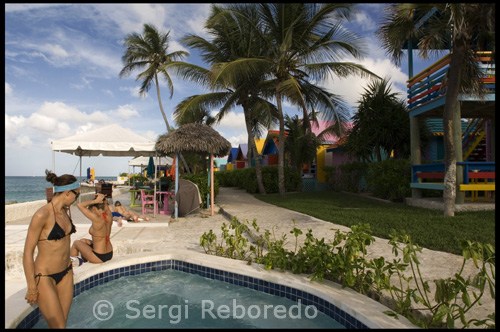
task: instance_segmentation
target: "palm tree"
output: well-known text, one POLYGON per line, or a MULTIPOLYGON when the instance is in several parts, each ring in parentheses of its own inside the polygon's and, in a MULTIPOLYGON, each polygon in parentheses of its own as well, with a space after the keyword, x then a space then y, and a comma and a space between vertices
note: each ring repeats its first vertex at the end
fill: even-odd
MULTIPOLYGON (((162 105, 158 79, 160 73, 166 81, 170 92, 170 99, 173 95, 173 84, 170 76, 167 70, 169 64, 175 63, 177 65, 181 64, 180 60, 189 55, 186 51, 176 51, 168 53, 169 32, 164 33, 160 32, 152 25, 148 24, 144 24, 144 31, 142 35, 136 33, 132 33, 126 36, 124 44, 126 48, 125 54, 122 56, 123 68, 118 75, 121 77, 126 77, 136 70, 145 70, 137 75, 136 80, 142 82, 139 92, 141 96, 145 96, 153 84, 155 84, 160 109, 167 128, 168 133, 172 130, 166 116, 162 105)), ((180 157, 184 164, 185 169, 190 173, 189 168, 182 155, 180 157)))
MULTIPOLYGON (((285 124, 282 104, 284 97, 302 110, 305 125, 309 125, 306 94, 311 81, 321 82, 329 75, 344 77, 354 74, 369 75, 377 76, 370 72, 360 65, 348 62, 338 62, 342 56, 353 56, 358 59, 361 55, 361 46, 357 36, 343 29, 341 20, 349 16, 350 5, 333 3, 322 4, 308 3, 260 3, 248 5, 257 7, 259 20, 254 30, 262 40, 266 52, 264 56, 236 60, 241 71, 240 75, 245 75, 249 71, 266 69, 271 76, 274 89, 274 97, 277 103, 279 124, 279 173, 279 193, 283 196, 285 192, 284 173, 284 128, 285 124)), ((327 115, 336 115, 340 109, 327 107, 327 115)), ((231 15, 239 15, 238 9, 229 8, 231 15)))
MULTIPOLYGON (((317 150, 320 144, 319 140, 313 132, 308 129, 310 128, 301 118, 300 120, 296 114, 293 118, 285 114, 285 127, 288 134, 285 140, 285 152, 290 160, 294 170, 299 178, 300 178, 303 165, 312 162, 316 156, 317 150)), ((302 182, 300 182, 297 191, 302 191, 302 182)))
POLYGON ((244 20, 239 16, 220 15, 222 9, 216 5, 212 5, 211 12, 206 26, 213 39, 209 41, 196 35, 188 35, 183 40, 189 47, 201 50, 201 57, 212 66, 210 71, 199 67, 198 70, 181 71, 185 78, 194 80, 199 83, 208 86, 213 92, 201 95, 190 96, 178 104, 174 112, 176 121, 184 121, 196 114, 202 115, 208 118, 210 109, 219 108, 219 112, 215 118, 215 122, 220 122, 227 112, 237 106, 241 106, 244 113, 250 151, 255 159, 256 175, 259 193, 266 194, 262 178, 261 163, 254 139, 261 128, 269 128, 276 112, 273 105, 259 96, 261 89, 258 84, 263 80, 262 74, 254 74, 250 76, 244 76, 234 75, 227 64, 241 57, 258 56, 262 49, 255 40, 251 30, 253 26, 249 24, 256 16, 252 6, 248 6, 244 8, 246 14, 244 20))
POLYGON ((419 55, 426 59, 431 52, 444 49, 451 48, 450 63, 442 85, 446 85, 446 98, 443 113, 443 123, 445 156, 444 214, 446 216, 454 216, 454 208, 456 196, 456 160, 455 148, 453 130, 461 130, 453 127, 453 115, 455 111, 459 93, 467 93, 481 96, 485 93, 482 85, 478 83, 479 72, 478 63, 475 58, 475 52, 484 50, 485 45, 491 45, 494 53, 495 29, 495 3, 437 3, 433 4, 401 4, 388 7, 388 13, 377 33, 382 40, 383 46, 398 64, 403 56, 403 44, 410 40, 418 42, 419 55), (428 13, 432 15, 420 26, 420 20, 428 13))
MULTIPOLYGON (((398 93, 391 92, 391 85, 387 77, 382 80, 378 80, 370 82, 359 100, 358 110, 352 118, 353 122, 353 126, 348 135, 344 146, 347 152, 355 157, 367 161, 371 161, 374 152, 378 162, 382 161, 382 150, 388 156, 393 150, 397 156, 404 158, 408 158, 410 154, 410 121, 404 100, 398 98, 398 93)), ((424 121, 420 121, 421 131, 421 141, 425 144, 429 140, 428 133, 429 133, 424 121)))

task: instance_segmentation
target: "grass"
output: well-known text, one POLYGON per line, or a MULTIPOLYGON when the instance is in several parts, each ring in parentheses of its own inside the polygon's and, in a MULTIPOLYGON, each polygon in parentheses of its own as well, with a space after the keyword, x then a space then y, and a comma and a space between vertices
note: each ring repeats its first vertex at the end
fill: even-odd
MULTIPOLYGON (((462 239, 495 245, 495 211, 456 212, 454 217, 444 217, 442 211, 413 207, 400 203, 386 203, 359 196, 328 191, 319 191, 317 192, 288 193, 282 198, 279 194, 253 195, 258 199, 271 204, 302 213, 336 224, 349 227, 361 223, 368 223, 371 227, 373 236, 390 239, 391 230, 401 231, 409 235, 414 242, 424 248, 462 255, 461 248, 458 240, 462 239)), ((312 234, 316 237, 321 239, 321 234, 312 234)))

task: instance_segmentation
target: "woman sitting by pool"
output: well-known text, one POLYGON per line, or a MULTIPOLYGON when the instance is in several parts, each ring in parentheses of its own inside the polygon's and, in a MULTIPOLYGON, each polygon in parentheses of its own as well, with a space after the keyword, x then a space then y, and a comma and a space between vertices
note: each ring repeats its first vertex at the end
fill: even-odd
POLYGON ((102 263, 110 260, 113 256, 113 248, 110 239, 111 228, 113 224, 112 218, 112 214, 104 194, 97 194, 97 198, 92 201, 78 203, 77 206, 86 217, 92 221, 92 225, 89 229, 89 233, 92 237, 92 240, 84 239, 76 240, 71 248, 70 256, 78 256, 80 252, 83 259, 92 263, 102 263))

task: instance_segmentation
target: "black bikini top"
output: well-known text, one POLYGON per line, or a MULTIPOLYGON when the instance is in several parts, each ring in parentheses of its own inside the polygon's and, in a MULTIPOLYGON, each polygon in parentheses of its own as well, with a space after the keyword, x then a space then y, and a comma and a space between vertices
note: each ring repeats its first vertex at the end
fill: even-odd
MULTIPOLYGON (((59 240, 63 238, 76 232, 76 229, 73 223, 72 224, 72 219, 68 216, 69 219, 72 227, 71 231, 67 234, 66 235, 64 231, 57 222, 57 220, 56 219, 53 227, 47 238, 48 239, 40 240, 38 241, 51 240, 59 240)), ((55 215, 55 210, 53 204, 52 204, 54 212, 54 217, 55 215)))

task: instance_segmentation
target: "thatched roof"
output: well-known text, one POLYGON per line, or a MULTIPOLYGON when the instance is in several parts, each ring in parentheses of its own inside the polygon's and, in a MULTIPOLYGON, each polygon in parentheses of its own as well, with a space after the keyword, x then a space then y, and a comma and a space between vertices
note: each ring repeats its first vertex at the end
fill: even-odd
POLYGON ((181 126, 176 130, 159 137, 155 145, 157 151, 164 154, 175 152, 188 152, 209 153, 213 153, 215 157, 222 157, 228 155, 231 148, 231 144, 215 130, 209 126, 204 124, 190 123, 181 126))

